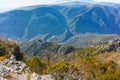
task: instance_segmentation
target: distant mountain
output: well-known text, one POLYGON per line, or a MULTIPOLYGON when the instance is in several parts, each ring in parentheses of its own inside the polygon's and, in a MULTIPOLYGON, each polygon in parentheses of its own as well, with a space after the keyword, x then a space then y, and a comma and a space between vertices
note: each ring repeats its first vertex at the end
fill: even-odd
POLYGON ((87 33, 109 34, 120 34, 120 7, 118 4, 104 3, 98 3, 80 2, 69 2, 69 4, 67 3, 60 4, 56 5, 52 5, 34 6, 20 8, 16 10, 11 11, 6 13, 0 14, 0 28, 1 26, 0 33, 1 35, 5 35, 8 38, 16 39, 20 41, 24 41, 29 40, 33 38, 38 38, 43 40, 44 41, 50 41, 58 43, 69 41, 69 39, 73 38, 77 35, 87 33))
POLYGON ((110 41, 120 40, 120 36, 115 34, 97 34, 93 33, 95 34, 87 33, 85 34, 80 34, 75 36, 71 38, 65 42, 64 43, 64 44, 68 44, 75 47, 89 47, 95 45, 93 46, 107 43, 110 41))
POLYGON ((62 14, 61 14, 57 11, 51 8, 47 7, 40 7, 39 9, 35 9, 31 11, 16 10, 5 14, 1 14, 0 16, 1 20, 0 18, 1 23, 0 24, 1 28, 0 33, 4 35, 4 34, 8 37, 13 36, 26 39, 30 39, 40 34, 45 35, 46 33, 46 39, 47 39, 52 36, 54 35, 54 36, 63 34, 67 29, 67 25, 65 21, 65 19, 62 14))

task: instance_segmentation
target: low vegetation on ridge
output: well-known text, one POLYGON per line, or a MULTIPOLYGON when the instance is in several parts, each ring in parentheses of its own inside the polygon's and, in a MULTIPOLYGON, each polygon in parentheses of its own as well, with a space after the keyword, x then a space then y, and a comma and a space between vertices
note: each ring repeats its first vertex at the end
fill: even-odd
POLYGON ((18 44, 14 42, 6 40, 2 38, 0 38, 0 60, 5 59, 6 59, 11 56, 8 55, 11 53, 12 53, 16 56, 17 60, 22 61, 27 64, 27 65, 30 69, 31 72, 35 72, 42 75, 45 74, 50 74, 57 80, 77 80, 81 79, 82 80, 120 80, 120 53, 119 46, 120 48, 119 42, 115 42, 107 44, 85 48, 83 48, 77 49, 73 51, 68 54, 52 54, 52 52, 46 51, 46 55, 45 53, 44 56, 40 57, 41 56, 35 56, 31 57, 31 58, 25 55, 25 53, 22 53, 20 49, 18 44), (111 48, 111 45, 115 45, 113 46, 111 48))

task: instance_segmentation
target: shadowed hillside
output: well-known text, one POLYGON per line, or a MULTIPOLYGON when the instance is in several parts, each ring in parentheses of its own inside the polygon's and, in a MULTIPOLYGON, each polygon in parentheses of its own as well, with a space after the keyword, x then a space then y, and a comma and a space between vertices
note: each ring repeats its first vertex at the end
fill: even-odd
POLYGON ((47 52, 46 51, 50 52, 50 53, 55 55, 56 54, 61 54, 62 55, 67 54, 75 50, 75 48, 71 46, 63 45, 59 45, 55 43, 49 42, 44 42, 40 40, 36 39, 35 40, 31 40, 23 43, 23 45, 22 43, 20 47, 23 52, 27 54, 25 55, 32 56, 40 56, 45 55, 43 54, 47 52))

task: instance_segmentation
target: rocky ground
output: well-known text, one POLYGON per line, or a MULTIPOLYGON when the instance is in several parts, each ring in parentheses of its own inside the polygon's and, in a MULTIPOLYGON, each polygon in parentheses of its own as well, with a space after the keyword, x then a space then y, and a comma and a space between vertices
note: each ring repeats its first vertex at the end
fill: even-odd
POLYGON ((0 80, 54 80, 54 78, 50 75, 40 75, 34 72, 35 73, 31 73, 29 69, 29 67, 26 67, 28 66, 24 63, 20 61, 16 61, 15 59, 5 59, 7 60, 0 61, 0 80))

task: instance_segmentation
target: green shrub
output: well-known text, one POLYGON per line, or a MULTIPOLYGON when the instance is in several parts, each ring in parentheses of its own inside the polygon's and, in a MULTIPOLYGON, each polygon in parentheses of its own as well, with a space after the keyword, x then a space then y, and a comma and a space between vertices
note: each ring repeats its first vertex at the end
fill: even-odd
POLYGON ((95 80, 120 80, 120 69, 116 69, 118 70, 114 70, 114 72, 108 73, 105 74, 97 77, 96 78, 95 80))
POLYGON ((20 50, 19 46, 15 47, 15 48, 13 52, 14 56, 15 54, 16 60, 20 61, 23 60, 24 55, 23 54, 20 50))
POLYGON ((81 78, 81 74, 79 68, 75 65, 69 62, 60 62, 48 68, 45 72, 45 73, 50 74, 55 77, 56 80, 77 80, 81 78))
POLYGON ((2 56, 6 54, 7 52, 5 47, 0 47, 0 56, 2 56))
MULTIPOLYGON (((96 80, 112 80, 112 79, 103 79, 105 75, 109 77, 109 75, 106 75, 106 74, 111 74, 111 73, 114 73, 114 71, 116 71, 117 68, 117 65, 113 61, 110 61, 106 63, 98 62, 97 63, 89 63, 89 64, 92 64, 88 66, 87 70, 86 70, 87 75, 86 75, 87 79, 93 80, 93 79, 96 79, 96 80), (101 77, 100 76, 101 76, 101 77), (99 77, 100 77, 100 78, 99 77)), ((106 77, 105 78, 106 78, 106 77)), ((112 77, 111 77, 112 78, 112 77)), ((114 78, 114 77, 113 77, 114 78)), ((113 80, 114 80, 114 79, 113 80)))
POLYGON ((29 66, 31 71, 34 72, 38 73, 39 74, 43 74, 43 71, 47 69, 47 66, 44 62, 40 61, 39 57, 33 56, 35 57, 31 57, 33 58, 24 62, 29 66))

